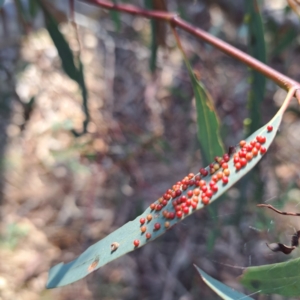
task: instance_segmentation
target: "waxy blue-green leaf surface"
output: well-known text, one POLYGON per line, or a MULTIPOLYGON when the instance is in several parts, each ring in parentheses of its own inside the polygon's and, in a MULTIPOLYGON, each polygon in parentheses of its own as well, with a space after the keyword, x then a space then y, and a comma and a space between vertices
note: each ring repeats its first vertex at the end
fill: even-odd
POLYGON ((213 278, 206 273, 198 267, 194 265, 197 270, 205 283, 217 294, 223 299, 226 300, 237 300, 239 299, 248 300, 254 299, 241 293, 233 289, 213 278))
POLYGON ((243 274, 240 278, 241 283, 247 288, 252 291, 258 291, 263 294, 278 294, 287 297, 300 297, 300 258, 296 258, 285 262, 274 264, 265 265, 256 267, 250 267, 245 270, 243 274))
MULTIPOLYGON (((136 249, 132 243, 137 238, 140 242, 140 247, 160 236, 167 230, 164 226, 166 220, 163 216, 162 212, 163 210, 174 211, 171 199, 161 211, 151 211, 149 206, 145 212, 132 221, 130 221, 95 244, 91 246, 76 259, 66 264, 61 263, 55 266, 50 270, 47 284, 47 288, 53 288, 66 285, 74 282, 84 277, 93 271, 113 260, 123 255, 136 249), (145 236, 140 230, 140 218, 146 218, 148 214, 152 215, 153 219, 145 224, 148 232, 152 233, 152 238, 148 241, 145 236), (118 242, 118 247, 115 251, 111 251, 111 245, 118 242), (162 227, 158 230, 154 230, 154 223, 160 223, 162 227)), ((229 181, 225 186, 220 180, 217 184, 219 190, 211 197, 211 202, 214 201, 255 166, 264 155, 259 154, 248 163, 247 166, 237 171, 234 166, 233 158, 229 159, 228 166, 230 172, 229 181)), ((267 137, 263 147, 269 148, 275 136, 281 122, 283 110, 281 109, 271 121, 266 125, 258 130, 245 140, 248 142, 255 140, 258 135, 267 137), (274 129, 268 133, 267 126, 272 125, 274 129)), ((179 222, 194 212, 195 210, 190 209, 190 212, 180 219, 176 218, 172 220, 168 220, 171 226, 179 222)), ((201 178, 208 183, 211 181, 211 174, 201 178)), ((201 202, 200 194, 198 205, 196 210, 201 209, 205 206, 201 202)), ((187 190, 182 191, 182 195, 186 195, 189 190, 195 188, 190 186, 187 190)), ((239 151, 239 145, 235 148, 239 151)))

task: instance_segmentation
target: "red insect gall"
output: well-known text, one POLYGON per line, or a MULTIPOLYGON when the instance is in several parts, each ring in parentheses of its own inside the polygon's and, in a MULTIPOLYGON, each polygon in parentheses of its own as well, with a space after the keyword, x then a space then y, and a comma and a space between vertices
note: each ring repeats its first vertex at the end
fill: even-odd
POLYGON ((260 152, 261 154, 265 154, 267 150, 265 147, 261 147, 260 152))
POLYGON ((186 214, 190 213, 189 212, 189 207, 184 207, 183 209, 183 213, 186 214))
POLYGON ((196 175, 194 179, 196 181, 200 181, 201 179, 200 175, 196 175))
POLYGON ((202 203, 205 205, 208 205, 210 201, 210 198, 209 197, 205 197, 202 199, 202 203))
POLYGON ((153 203, 151 204, 150 205, 150 209, 153 210, 155 209, 156 205, 157 204, 153 203))
POLYGON ((146 222, 145 218, 142 218, 141 217, 140 222, 142 225, 146 222))
POLYGON ((195 202, 193 202, 191 203, 192 209, 196 209, 197 207, 197 203, 195 202))
POLYGON ((181 205, 176 205, 175 207, 175 211, 181 211, 181 205))
POLYGON ((202 186, 201 188, 202 192, 206 192, 208 189, 208 187, 206 186, 202 186))
POLYGON ((168 202, 166 202, 168 201, 164 199, 161 204, 162 206, 166 206, 168 202))
POLYGON ((223 174, 224 175, 227 177, 230 175, 230 170, 228 169, 224 169, 223 174))
POLYGON ((175 191, 176 197, 180 196, 182 192, 180 191, 182 190, 178 189, 175 191))
POLYGON ((146 226, 142 226, 140 229, 142 233, 146 232, 146 226))
POLYGON ((187 195, 190 199, 193 195, 193 192, 194 191, 190 190, 187 192, 187 195))
POLYGON ((198 203, 199 201, 199 200, 197 196, 195 196, 192 198, 192 202, 194 202, 198 203))
POLYGON ((246 146, 246 148, 247 152, 251 152, 253 148, 254 147, 250 144, 246 146))
POLYGON ((228 167, 228 162, 227 164, 226 162, 222 164, 222 169, 227 169, 228 167))
POLYGON ((154 229, 157 230, 159 230, 161 227, 160 223, 155 223, 154 225, 154 229))
POLYGON ((213 194, 212 190, 208 190, 205 194, 206 197, 210 198, 214 195, 213 194))
POLYGON ((182 190, 186 191, 185 190, 189 187, 188 186, 187 184, 183 184, 182 186, 182 190))
POLYGON ((175 217, 175 213, 173 212, 169 212, 167 218, 170 219, 174 219, 175 217))
POLYGON ((211 187, 215 185, 216 183, 216 181, 212 180, 209 182, 209 186, 211 187))
POLYGON ((223 155, 223 158, 226 163, 227 162, 230 160, 230 155, 226 153, 223 155))
POLYGON ((211 185, 211 189, 213 192, 217 192, 218 190, 218 186, 217 185, 213 185, 212 187, 211 185))
POLYGON ((246 157, 247 152, 242 150, 240 152, 239 150, 239 154, 238 152, 240 158, 242 158, 246 157))
POLYGON ((185 203, 187 204, 185 205, 189 207, 190 205, 191 207, 191 199, 187 199, 185 203))
POLYGON ((258 151, 261 147, 261 144, 260 143, 256 143, 255 146, 255 147, 258 151))
POLYGON ((247 159, 243 157, 243 158, 240 159, 240 163, 242 167, 246 166, 247 164, 247 159))
POLYGON ((169 228, 170 226, 170 224, 167 220, 164 224, 165 228, 169 228))
POLYGON ((245 146, 246 145, 246 141, 244 140, 242 140, 242 142, 241 140, 239 144, 241 148, 245 146))
POLYGON ((151 238, 151 233, 146 233, 146 238, 149 239, 151 238))
POLYGON ((259 142, 262 144, 264 144, 266 141, 266 137, 264 136, 262 136, 259 142))
POLYGON ((193 173, 189 173, 188 176, 189 179, 191 179, 195 176, 194 175, 193 173))
POLYGON ((193 193, 195 196, 199 196, 200 192, 200 190, 199 189, 195 189, 194 188, 193 193))
POLYGON ((218 176, 216 174, 212 176, 212 180, 216 182, 218 181, 218 176))
POLYGON ((199 183, 199 187, 205 186, 206 185, 206 181, 202 180, 200 180, 199 183))
POLYGON ((240 158, 236 156, 235 158, 234 156, 234 162, 235 164, 239 162, 240 158))
POLYGON ((220 180, 222 179, 223 175, 223 173, 222 172, 218 172, 217 175, 217 179, 220 180))
POLYGON ((258 151, 257 148, 253 148, 252 151, 253 156, 257 156, 258 155, 258 151))
POLYGON ((181 209, 182 209, 187 206, 185 202, 181 204, 181 209))
POLYGON ((240 162, 237 162, 235 165, 236 170, 240 170, 241 168, 242 167, 240 162))
POLYGON ((169 194, 165 193, 163 196, 164 199, 166 200, 170 200, 171 196, 169 194))
POLYGON ((138 241, 140 240, 134 240, 133 243, 135 247, 138 247, 140 242, 138 241))
POLYGON ((273 126, 269 125, 267 127, 267 131, 270 132, 273 130, 273 126))
POLYGON ((208 171, 206 169, 202 168, 199 170, 199 171, 202 176, 207 176, 208 175, 208 171))
POLYGON ((163 205, 159 204, 157 204, 155 208, 156 211, 160 211, 163 207, 163 205))
POLYGON ((181 218, 183 214, 182 211, 177 211, 176 213, 176 217, 179 218, 181 218))
POLYGON ((150 213, 148 216, 147 214, 147 218, 146 216, 148 222, 150 222, 152 219, 152 215, 150 213))
POLYGON ((193 180, 189 180, 189 186, 193 186, 195 183, 195 181, 193 180))
POLYGON ((229 180, 228 177, 224 176, 222 179, 223 184, 227 184, 229 180))
POLYGON ((248 152, 250 153, 247 153, 246 158, 247 161, 251 161, 253 157, 253 156, 252 152, 248 152))

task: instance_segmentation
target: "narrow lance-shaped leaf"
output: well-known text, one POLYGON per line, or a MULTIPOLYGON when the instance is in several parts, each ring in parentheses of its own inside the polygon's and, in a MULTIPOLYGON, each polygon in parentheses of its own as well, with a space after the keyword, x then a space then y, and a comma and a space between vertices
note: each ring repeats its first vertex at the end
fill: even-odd
POLYGON ((177 43, 177 45, 181 52, 183 56, 192 84, 195 97, 197 114, 197 125, 198 129, 197 131, 203 160, 205 164, 206 164, 213 160, 216 155, 221 155, 224 151, 224 147, 220 135, 219 120, 211 96, 204 86, 203 83, 199 82, 194 73, 187 57, 182 46, 180 39, 175 29, 172 26, 173 33, 177 43))
POLYGON ((115 259, 142 246, 158 237, 164 233, 171 227, 184 219, 197 210, 201 209, 206 205, 214 201, 255 166, 263 156, 271 144, 281 123, 282 115, 295 91, 290 91, 282 107, 271 121, 266 125, 258 130, 250 136, 240 145, 231 148, 230 155, 226 153, 221 157, 217 158, 213 165, 206 168, 201 168, 199 173, 186 176, 180 183, 176 184, 154 203, 153 203, 138 217, 134 220, 127 223, 98 242, 91 246, 76 259, 66 264, 61 263, 55 266, 50 270, 47 284, 47 288, 53 288, 66 285, 74 282, 84 277, 102 266, 115 259), (239 169, 235 157, 238 157, 243 166, 239 169), (245 161, 244 157, 248 152, 252 158, 245 161), (234 149, 237 153, 233 155, 234 149), (250 147, 255 142, 255 146, 250 147))
POLYGON ((248 300, 254 299, 241 293, 237 291, 218 281, 210 276, 198 267, 194 265, 196 269, 200 275, 203 281, 217 294, 223 299, 226 300, 235 300, 239 299, 248 300))
MULTIPOLYGON (((248 25, 249 36, 248 39, 248 47, 252 56, 264 63, 266 63, 266 49, 264 37, 264 32, 262 19, 257 1, 258 0, 246 0, 246 8, 247 14, 245 18, 248 25)), ((248 99, 248 103, 250 111, 250 124, 249 129, 251 133, 258 129, 261 125, 261 102, 264 97, 266 80, 265 76, 255 70, 251 70, 251 86, 248 99)))
POLYGON ((287 297, 300 297, 300 258, 289 260, 290 261, 274 264, 272 264, 255 267, 250 267, 245 270, 243 274, 240 278, 241 283, 247 288, 252 291, 258 291, 263 294, 278 294, 287 297))
MULTIPOLYGON (((119 32, 121 28, 121 24, 120 15, 118 11, 114 10, 110 10, 109 12, 111 17, 113 21, 115 26, 115 30, 118 32, 119 32)), ((115 0, 112 1, 114 2, 112 3, 117 4, 117 1, 115 0)))
MULTIPOLYGON (((82 107, 85 114, 85 119, 83 123, 83 133, 86 133, 87 125, 89 121, 89 113, 87 104, 88 100, 88 96, 87 89, 85 83, 83 70, 83 66, 79 56, 75 58, 67 42, 62 34, 58 28, 58 24, 53 17, 49 12, 43 2, 39 0, 39 2, 43 10, 45 16, 46 26, 50 36, 51 37, 60 57, 63 69, 68 76, 73 80, 78 83, 81 90, 82 95, 83 103, 82 107)), ((76 135, 80 135, 74 131, 72 132, 76 135)))

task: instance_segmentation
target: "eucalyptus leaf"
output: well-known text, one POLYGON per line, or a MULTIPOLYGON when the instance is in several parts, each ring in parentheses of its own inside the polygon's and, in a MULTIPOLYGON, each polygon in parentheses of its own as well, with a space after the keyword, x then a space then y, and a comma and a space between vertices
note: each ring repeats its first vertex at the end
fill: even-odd
POLYGON ((239 299, 248 300, 254 299, 241 293, 229 287, 213 278, 206 273, 198 267, 194 265, 196 269, 200 275, 203 281, 217 294, 223 299, 226 300, 237 300, 239 299))
POLYGON ((256 267, 250 267, 245 270, 240 278, 241 283, 247 288, 252 291, 258 291, 263 294, 277 294, 288 297, 300 297, 300 258, 296 258, 285 262, 274 264, 265 265, 256 267))
MULTIPOLYGON (((198 197, 198 202, 195 208, 190 207, 188 213, 184 214, 181 218, 176 217, 173 219, 166 219, 166 213, 174 213, 173 201, 178 198, 170 199, 164 207, 160 210, 151 209, 149 206, 145 212, 132 221, 127 223, 90 247, 74 260, 65 264, 61 263, 55 266, 50 270, 47 284, 47 288, 53 288, 66 285, 74 282, 84 277, 111 261, 148 243, 163 234, 174 225, 178 223, 196 211, 205 207, 201 200, 201 192, 198 197), (146 232, 142 233, 140 219, 142 218, 146 219, 151 215, 151 220, 146 222, 143 226, 146 226, 146 232), (133 243, 135 240, 139 240, 139 246, 135 247, 133 243), (151 238, 146 238, 146 233, 151 233, 151 238), (160 224, 159 229, 155 229, 156 223, 160 224), (116 249, 112 250, 113 245, 118 245, 116 249), (167 220, 168 226, 164 226, 167 220)), ((211 196, 210 203, 214 201, 253 168, 260 160, 265 155, 260 153, 239 170, 236 170, 232 155, 227 163, 230 174, 228 177, 228 181, 225 185, 220 179, 216 184, 218 190, 211 196)), ((255 140, 257 136, 264 136, 266 140, 263 145, 267 150, 275 137, 281 121, 282 115, 291 96, 291 93, 287 97, 282 107, 272 120, 254 133, 245 140, 248 143, 255 140)), ((196 188, 191 181, 185 190, 181 184, 180 188, 180 193, 188 198, 188 191, 194 191, 196 188)), ((208 186, 212 179, 212 175, 201 176, 199 173, 194 176, 199 176, 208 186)), ((152 205, 156 206, 163 202, 161 197, 152 205)), ((238 144, 235 151, 239 151, 240 147, 238 144)), ((209 172, 209 166, 205 170, 209 172)))

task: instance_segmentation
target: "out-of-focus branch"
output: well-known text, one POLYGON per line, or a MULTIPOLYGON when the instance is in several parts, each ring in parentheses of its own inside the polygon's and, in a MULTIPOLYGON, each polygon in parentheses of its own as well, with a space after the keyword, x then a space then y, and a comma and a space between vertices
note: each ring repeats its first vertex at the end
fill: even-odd
MULTIPOLYGON (((188 32, 202 40, 212 45, 225 53, 242 62, 251 68, 259 72, 275 82, 278 85, 286 90, 290 90, 292 87, 296 91, 300 89, 300 84, 296 81, 284 75, 279 72, 229 44, 199 28, 197 28, 180 18, 177 14, 163 11, 147 10, 128 4, 115 4, 109 1, 101 0, 79 0, 85 2, 86 2, 108 9, 117 10, 123 12, 141 16, 152 19, 163 20, 170 23, 173 27, 178 27, 188 32)), ((295 96, 296 96, 300 103, 300 93, 296 92, 295 96)))

